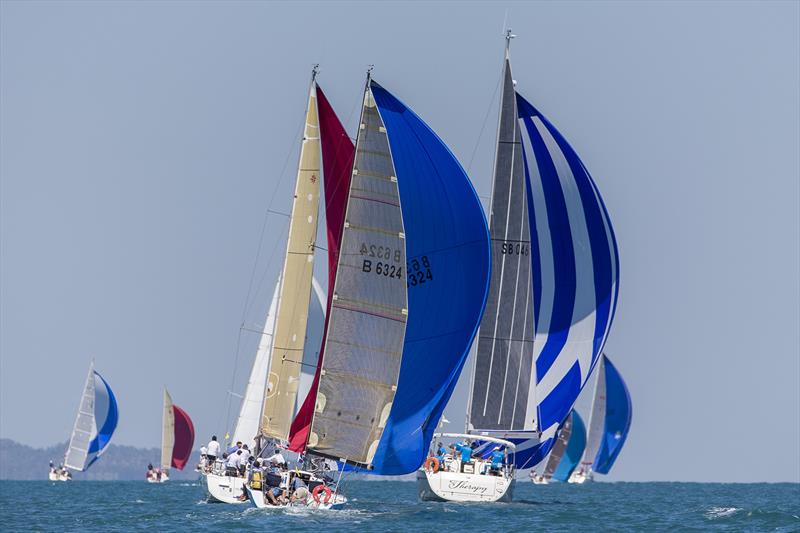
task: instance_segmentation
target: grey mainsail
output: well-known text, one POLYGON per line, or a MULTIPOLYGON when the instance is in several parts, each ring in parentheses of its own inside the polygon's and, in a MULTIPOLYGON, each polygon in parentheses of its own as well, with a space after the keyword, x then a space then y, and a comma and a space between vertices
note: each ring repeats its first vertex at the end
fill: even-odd
POLYGON ((536 429, 535 419, 525 420, 531 394, 534 332, 531 275, 531 250, 527 195, 521 139, 517 116, 516 98, 509 60, 506 56, 498 132, 490 222, 490 230, 492 245, 492 271, 490 289, 485 311, 480 325, 468 416, 468 430, 478 432, 518 432, 536 429))
POLYGON ((314 453, 368 466, 372 461, 392 406, 398 380, 407 320, 406 252, 404 230, 397 181, 386 130, 373 97, 368 81, 365 93, 338 265, 315 409, 307 449, 314 453))
POLYGON ((566 420, 559 431, 558 437, 549 455, 543 471, 543 474, 546 479, 552 478, 567 448, 572 431, 573 413, 570 413, 566 420))

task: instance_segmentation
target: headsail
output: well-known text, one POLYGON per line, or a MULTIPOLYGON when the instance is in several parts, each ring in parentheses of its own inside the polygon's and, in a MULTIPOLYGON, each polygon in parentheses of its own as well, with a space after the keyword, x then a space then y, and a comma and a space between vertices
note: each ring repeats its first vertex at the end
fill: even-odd
POLYGON ((82 471, 88 469, 106 450, 118 422, 118 409, 115 397, 107 382, 90 366, 82 397, 65 458, 65 466, 72 469, 82 471))
POLYGON ((263 436, 281 440, 287 439, 294 414, 305 342, 309 303, 310 302, 319 200, 320 164, 320 144, 315 85, 312 79, 307 108, 305 129, 301 149, 285 260, 282 273, 271 356, 260 429, 263 436))
POLYGON ((571 422, 572 426, 568 443, 562 455, 560 462, 552 475, 552 479, 563 482, 567 481, 574 470, 579 463, 586 444, 586 430, 583 422, 577 411, 573 410, 568 418, 571 422))
MULTIPOLYGON (((328 291, 323 332, 323 339, 327 336, 328 322, 332 301, 341 242, 355 151, 355 146, 348 136, 321 88, 316 85, 323 166, 323 176, 328 252, 328 291)), ((316 365, 316 371, 309 390, 292 424, 289 438, 291 450, 299 453, 305 450, 315 406, 321 367, 324 356, 324 343, 320 343, 319 355, 316 365)))
POLYGON ((514 89, 509 58, 506 54, 492 206, 493 270, 489 301, 481 326, 468 418, 468 429, 477 433, 498 433, 519 442, 538 437, 540 444, 517 449, 515 458, 518 468, 532 468, 550 452, 559 425, 565 420, 597 361, 611 327, 618 294, 618 255, 613 229, 598 190, 578 156, 554 126, 514 89))
POLYGON ((623 446, 630 428, 632 417, 632 405, 629 393, 624 381, 616 368, 604 354, 598 369, 598 379, 596 387, 590 425, 590 441, 591 447, 587 447, 583 462, 592 465, 592 471, 601 474, 608 474, 623 446))
MULTIPOLYGON (((372 80, 365 89, 365 104, 360 127, 341 255, 320 386, 321 395, 313 421, 309 450, 371 467, 375 474, 403 474, 416 470, 424 460, 430 438, 460 374, 484 306, 489 274, 489 245, 485 219, 479 201, 463 169, 441 140, 405 105, 372 80), (390 320, 385 306, 380 310, 381 318, 392 323, 390 328, 352 330, 358 342, 367 341, 372 349, 382 343, 381 351, 356 353, 350 361, 330 354, 332 336, 336 334, 342 264, 357 267, 352 270, 362 286, 384 297, 375 289, 391 291, 407 298, 406 311, 395 302, 390 320), (323 451, 314 440, 318 429, 329 431, 343 427, 334 425, 344 395, 373 410, 359 445, 367 449, 363 460, 356 460, 342 444, 348 437, 334 433, 323 451), (347 362, 347 371, 368 372, 386 379, 379 385, 385 395, 378 399, 366 397, 364 390, 343 379, 329 381, 328 364, 347 362), (358 236, 363 227, 378 228, 381 222, 385 232, 364 232, 364 247, 349 248, 349 235, 358 236), (395 245, 383 241, 397 235, 395 245), (392 350, 385 349, 385 343, 392 343, 392 350)), ((353 416, 353 410, 341 409, 342 415, 353 416)))

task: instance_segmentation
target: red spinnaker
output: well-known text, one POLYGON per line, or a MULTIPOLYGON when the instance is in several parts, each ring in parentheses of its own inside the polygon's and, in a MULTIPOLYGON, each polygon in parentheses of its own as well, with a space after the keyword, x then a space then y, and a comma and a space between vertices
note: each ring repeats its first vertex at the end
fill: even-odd
POLYGON ((346 207, 355 152, 355 147, 321 89, 318 85, 316 89, 322 152, 328 247, 329 277, 328 282, 328 295, 322 345, 320 349, 316 372, 309 392, 295 418, 291 426, 289 437, 289 450, 300 453, 305 450, 306 443, 314 410, 327 332, 343 228, 346 207))
POLYGON ((173 467, 182 470, 185 466, 191 456, 195 435, 193 424, 187 413, 177 406, 173 404, 174 422, 174 443, 171 462, 173 467))

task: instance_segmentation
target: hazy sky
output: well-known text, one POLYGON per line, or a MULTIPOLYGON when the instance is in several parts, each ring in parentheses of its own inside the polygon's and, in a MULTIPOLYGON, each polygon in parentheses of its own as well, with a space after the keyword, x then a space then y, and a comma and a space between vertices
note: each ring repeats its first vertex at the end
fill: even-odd
MULTIPOLYGON (((448 3, 229 3, 19 2, 0 2, 0 435, 41 447, 68 438, 90 358, 116 391, 121 411, 116 443, 155 447, 160 439, 162 385, 193 416, 199 439, 224 433, 228 393, 236 366, 235 393, 243 392, 257 337, 245 332, 236 358, 240 323, 252 328, 262 322, 285 242, 286 218, 270 215, 247 307, 248 291, 266 209, 289 211, 311 64, 321 63, 320 84, 351 132, 367 64, 375 64, 374 78, 416 110, 455 152, 483 197, 490 195, 504 15, 517 35, 511 55, 518 89, 561 129, 595 177, 616 228, 621 258, 620 304, 606 349, 629 384, 634 404, 634 426, 610 480, 800 480, 800 155, 800 2, 690 2, 448 3)), ((445 414, 456 430, 462 427, 467 393, 464 378, 445 414)))

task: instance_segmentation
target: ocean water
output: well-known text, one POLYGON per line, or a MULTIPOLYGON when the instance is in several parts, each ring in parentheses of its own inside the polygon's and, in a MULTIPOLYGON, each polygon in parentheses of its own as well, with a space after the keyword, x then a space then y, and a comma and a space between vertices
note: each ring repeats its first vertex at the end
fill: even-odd
POLYGON ((800 484, 613 483, 534 485, 526 480, 517 483, 513 504, 463 504, 418 502, 415 482, 385 481, 351 481, 343 490, 351 500, 346 509, 335 511, 257 509, 244 505, 206 504, 201 482, 171 482, 161 485, 148 484, 143 481, 80 481, 65 483, 38 481, 0 481, 0 530, 4 532, 65 531, 98 532, 135 531, 277 531, 420 532, 515 531, 759 531, 800 532, 800 484))

